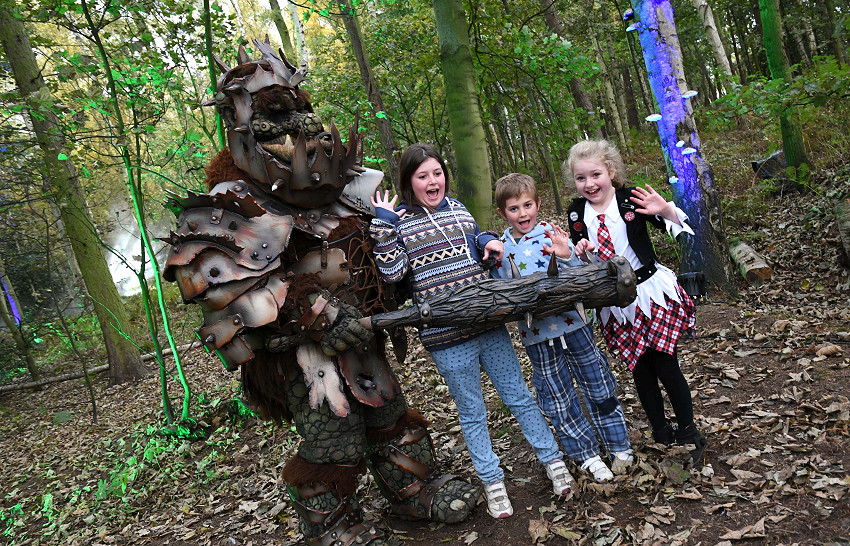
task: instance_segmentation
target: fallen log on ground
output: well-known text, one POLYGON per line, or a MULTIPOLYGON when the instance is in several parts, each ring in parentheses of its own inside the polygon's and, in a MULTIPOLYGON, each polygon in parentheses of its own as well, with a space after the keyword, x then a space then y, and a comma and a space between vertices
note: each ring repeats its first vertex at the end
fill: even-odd
POLYGON ((762 256, 757 253, 754 249, 745 243, 740 242, 730 247, 729 251, 733 261, 737 266, 739 271, 749 284, 756 285, 771 278, 773 274, 773 270, 766 262, 762 256))
MULTIPOLYGON (((86 374, 81 371, 77 371, 64 374, 26 383, 22 383, 0 386, 0 393, 21 390, 30 389, 45 385, 80 378, 86 374)), ((191 342, 177 347, 177 351, 200 347, 201 345, 200 341, 191 342)), ((109 365, 102 365, 88 369, 88 374, 94 374, 109 370, 109 365)), ((155 354, 149 353, 141 356, 143 363, 155 359, 155 354)), ((163 350, 163 356, 169 356, 173 353, 170 348, 163 350)))

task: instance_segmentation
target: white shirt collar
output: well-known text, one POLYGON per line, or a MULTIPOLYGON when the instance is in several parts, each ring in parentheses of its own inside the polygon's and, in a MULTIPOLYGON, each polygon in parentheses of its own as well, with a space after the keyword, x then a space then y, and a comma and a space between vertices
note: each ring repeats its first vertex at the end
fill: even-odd
MULTIPOLYGON (((622 221, 622 218, 619 211, 616 195, 609 204, 609 205, 604 212, 606 220, 606 225, 617 224, 622 221)), ((593 208, 589 202, 586 202, 585 207, 585 218, 591 219, 585 222, 595 226, 598 221, 598 215, 604 213, 599 213, 593 208)))

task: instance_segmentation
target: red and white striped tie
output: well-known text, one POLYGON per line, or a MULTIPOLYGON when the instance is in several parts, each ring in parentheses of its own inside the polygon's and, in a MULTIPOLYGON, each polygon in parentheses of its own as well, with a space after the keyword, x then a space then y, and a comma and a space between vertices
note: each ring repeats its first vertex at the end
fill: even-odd
POLYGON ((598 241, 598 255, 603 260, 607 260, 616 254, 609 230, 605 224, 605 215, 603 214, 598 215, 599 227, 597 235, 598 241))

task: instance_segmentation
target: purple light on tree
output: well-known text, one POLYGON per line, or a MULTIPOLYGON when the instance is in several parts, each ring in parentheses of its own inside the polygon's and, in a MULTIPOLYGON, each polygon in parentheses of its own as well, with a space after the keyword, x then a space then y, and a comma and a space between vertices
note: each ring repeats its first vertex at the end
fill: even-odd
POLYGON ((5 279, 0 282, 2 285, 3 294, 7 300, 9 304, 10 309, 16 324, 21 325, 21 317, 18 310, 16 303, 8 289, 5 279))
POLYGON ((696 236, 679 238, 682 259, 679 272, 703 272, 710 281, 722 287, 730 287, 731 263, 727 254, 719 202, 714 184, 711 166, 703 158, 690 100, 696 93, 690 90, 686 82, 670 0, 632 0, 636 28, 642 48, 651 88, 659 109, 659 114, 651 116, 656 124, 665 158, 673 174, 669 179, 675 202, 687 214, 696 236))

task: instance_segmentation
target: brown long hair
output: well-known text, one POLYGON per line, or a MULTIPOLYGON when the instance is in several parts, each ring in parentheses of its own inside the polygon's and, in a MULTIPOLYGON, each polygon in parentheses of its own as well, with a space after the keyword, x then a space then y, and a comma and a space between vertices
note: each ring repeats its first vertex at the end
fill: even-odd
POLYGON ((437 160, 443 170, 445 181, 445 195, 449 194, 449 186, 450 176, 444 160, 434 146, 426 143, 419 142, 411 145, 406 148, 401 157, 399 163, 399 187, 402 201, 408 205, 422 205, 416 202, 412 186, 412 177, 418 169, 427 159, 432 158, 437 160))

